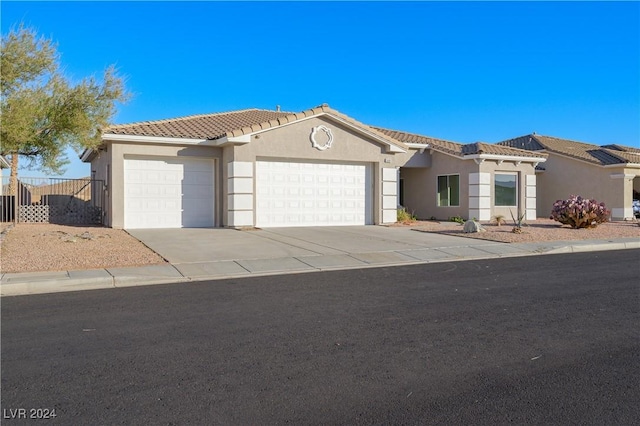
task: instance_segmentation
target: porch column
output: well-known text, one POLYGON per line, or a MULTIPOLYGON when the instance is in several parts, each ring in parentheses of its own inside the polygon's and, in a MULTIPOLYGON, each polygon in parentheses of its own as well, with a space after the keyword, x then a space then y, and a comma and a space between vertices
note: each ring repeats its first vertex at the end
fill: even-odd
POLYGON ((398 169, 394 167, 395 168, 382 168, 382 223, 393 223, 397 222, 398 194, 398 169))
POLYGON ((636 176, 634 174, 620 173, 615 173, 610 175, 611 179, 620 181, 620 185, 616 185, 610 196, 614 201, 611 206, 607 205, 607 206, 611 211, 611 220, 622 220, 634 218, 632 203, 633 180, 636 176))
POLYGON ((229 227, 254 226, 254 193, 253 162, 228 162, 228 193, 227 198, 228 204, 227 223, 229 227))
POLYGON ((469 173, 469 197, 468 201, 469 205, 468 219, 475 218, 480 221, 487 221, 491 220, 491 173, 483 172, 476 173, 469 173))
POLYGON ((525 195, 526 197, 525 202, 526 216, 526 220, 537 220, 536 191, 536 175, 526 175, 525 179, 526 179, 525 195))

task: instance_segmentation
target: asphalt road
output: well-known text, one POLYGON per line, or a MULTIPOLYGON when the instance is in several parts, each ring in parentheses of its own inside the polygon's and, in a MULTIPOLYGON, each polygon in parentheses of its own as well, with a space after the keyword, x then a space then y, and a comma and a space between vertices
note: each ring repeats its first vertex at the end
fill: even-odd
POLYGON ((484 424, 633 425, 640 419, 640 250, 540 256, 278 276, 71 293, 1 298, 2 424, 284 424, 484 424), (19 415, 42 417, 55 408, 54 420, 18 420, 19 415))

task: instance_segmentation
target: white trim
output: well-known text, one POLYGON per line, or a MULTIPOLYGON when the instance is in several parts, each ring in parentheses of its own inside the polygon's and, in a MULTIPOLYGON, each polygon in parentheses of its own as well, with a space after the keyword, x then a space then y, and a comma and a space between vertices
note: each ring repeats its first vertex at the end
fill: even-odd
POLYGON ((422 151, 424 151, 424 149, 431 148, 429 144, 413 143, 405 143, 409 148, 414 149, 419 149, 422 151))
MULTIPOLYGON (((440 174, 436 175, 436 189, 435 193, 436 197, 436 207, 440 208, 441 207, 460 207, 461 197, 461 184, 460 173, 450 173, 448 174, 440 174), (444 206, 440 205, 439 192, 439 177, 446 176, 447 178, 450 176, 458 176, 458 204, 454 205, 449 204, 448 206, 444 206)), ((449 179, 447 179, 447 184, 449 189, 451 188, 449 184, 449 179)), ((449 190, 449 203, 450 201, 450 197, 451 193, 449 190)))
POLYGON ((536 157, 524 157, 507 155, 491 154, 474 154, 472 155, 467 155, 461 158, 467 159, 482 160, 510 161, 513 161, 518 165, 523 162, 532 163, 541 163, 546 161, 546 158, 536 157))
POLYGON ((541 157, 524 157, 493 154, 483 154, 465 155, 463 156, 446 152, 439 149, 428 144, 412 143, 405 143, 410 149, 420 149, 421 153, 426 147, 431 151, 435 151, 441 154, 456 158, 460 160, 474 160, 478 165, 482 164, 485 160, 494 160, 500 163, 506 161, 513 161, 518 165, 523 162, 529 163, 533 163, 534 167, 541 163, 545 162, 548 159, 541 157))
POLYGON ((4 157, 5 156, 0 156, 0 169, 9 168, 10 168, 10 165, 4 157))
POLYGON ((633 169, 640 168, 640 163, 616 163, 618 164, 605 165, 601 167, 608 168, 618 168, 622 167, 623 168, 631 168, 633 169))
POLYGON ((227 225, 231 227, 254 226, 254 173, 254 162, 248 162, 232 161, 227 164, 227 225))
POLYGON ((229 137, 225 136, 221 138, 213 140, 213 146, 222 146, 230 144, 235 144, 240 145, 249 143, 251 140, 251 135, 247 134, 248 135, 242 135, 233 137, 229 137))
POLYGON ((169 137, 145 136, 118 134, 105 134, 101 137, 103 141, 120 141, 159 144, 173 144, 196 145, 215 145, 215 141, 206 139, 181 138, 169 137))
POLYGON ((611 174, 610 177, 612 179, 633 179, 638 175, 630 174, 620 173, 618 174, 611 174))
POLYGON ((513 208, 511 207, 519 208, 519 202, 520 192, 519 188, 520 182, 520 177, 518 172, 514 171, 493 171, 493 178, 492 185, 494 197, 493 198, 493 206, 500 208, 513 208), (495 194, 496 180, 497 175, 514 176, 515 178, 515 197, 516 205, 496 205, 497 198, 495 194))

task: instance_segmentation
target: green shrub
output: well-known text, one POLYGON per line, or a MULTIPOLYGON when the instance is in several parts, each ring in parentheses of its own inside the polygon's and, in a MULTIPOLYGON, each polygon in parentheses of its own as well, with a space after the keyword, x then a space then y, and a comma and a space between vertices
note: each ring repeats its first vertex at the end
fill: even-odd
POLYGON ((591 199, 586 199, 579 196, 572 195, 567 200, 558 200, 554 203, 550 218, 563 224, 570 225, 573 229, 584 228, 594 228, 599 224, 608 221, 610 211, 606 208, 604 203, 599 203, 595 200, 591 199))
POLYGON ((467 221, 466 220, 460 216, 451 216, 453 217, 449 217, 449 221, 458 223, 463 224, 467 221))

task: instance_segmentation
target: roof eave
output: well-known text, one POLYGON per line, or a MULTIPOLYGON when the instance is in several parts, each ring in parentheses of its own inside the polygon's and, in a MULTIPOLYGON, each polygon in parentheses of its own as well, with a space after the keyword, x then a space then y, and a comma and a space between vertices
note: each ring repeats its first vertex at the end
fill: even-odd
POLYGON ((87 163, 87 162, 91 162, 96 155, 96 151, 92 148, 87 148, 79 156, 81 161, 87 163))
POLYGON ((102 141, 125 142, 148 143, 155 144, 182 145, 216 145, 215 140, 198 138, 165 137, 159 136, 145 136, 121 134, 103 134, 102 141))
POLYGON ((622 168, 640 168, 640 163, 625 163, 621 162, 621 163, 614 164, 604 165, 601 167, 608 168, 622 168))
POLYGON ((470 155, 466 155, 462 158, 466 159, 479 160, 486 160, 505 161, 521 163, 523 162, 539 164, 540 163, 546 162, 547 158, 541 157, 528 157, 511 155, 489 154, 472 154, 470 155))

